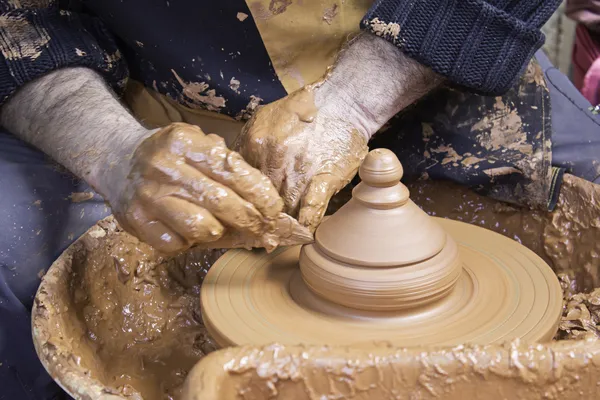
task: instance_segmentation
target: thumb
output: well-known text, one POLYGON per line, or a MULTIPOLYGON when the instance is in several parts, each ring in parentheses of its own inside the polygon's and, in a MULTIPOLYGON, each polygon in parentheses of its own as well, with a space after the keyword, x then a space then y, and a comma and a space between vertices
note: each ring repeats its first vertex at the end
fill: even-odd
POLYGON ((309 185, 301 202, 301 207, 299 213, 298 221, 303 225, 308 227, 313 233, 321 221, 327 209, 330 199, 348 183, 345 179, 328 173, 324 173, 319 175, 314 176, 309 185))

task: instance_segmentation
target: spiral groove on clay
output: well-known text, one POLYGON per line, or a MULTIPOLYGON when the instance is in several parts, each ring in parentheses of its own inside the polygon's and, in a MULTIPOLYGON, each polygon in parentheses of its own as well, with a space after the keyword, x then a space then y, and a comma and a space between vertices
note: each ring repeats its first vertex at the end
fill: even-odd
POLYGON ((353 198, 334 215, 322 223, 315 235, 315 243, 303 247, 299 260, 302 276, 307 286, 316 294, 327 300, 343 306, 364 310, 391 311, 421 306, 439 300, 453 288, 462 270, 456 243, 440 226, 409 199, 409 191, 400 181, 403 169, 395 154, 385 149, 375 149, 367 156, 359 172, 363 180, 353 191, 353 198))
POLYGON ((529 341, 548 341, 555 335, 562 310, 562 292, 556 276, 548 265, 530 250, 510 239, 479 227, 460 222, 430 217, 409 199, 409 190, 400 182, 403 169, 395 155, 389 150, 377 149, 368 154, 359 172, 363 180, 354 190, 352 199, 319 226, 315 235, 315 243, 301 247, 281 248, 270 254, 263 252, 229 251, 211 268, 205 279, 201 294, 203 319, 210 333, 221 346, 275 343, 289 344, 348 345, 373 341, 386 341, 397 346, 456 345, 463 343, 487 344, 518 338, 529 341))

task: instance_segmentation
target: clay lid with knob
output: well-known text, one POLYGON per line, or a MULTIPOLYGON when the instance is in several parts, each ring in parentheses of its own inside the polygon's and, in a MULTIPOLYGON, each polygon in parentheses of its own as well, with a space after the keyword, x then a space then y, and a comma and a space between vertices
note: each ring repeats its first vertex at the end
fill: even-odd
POLYGON ((358 171, 362 182, 354 188, 351 200, 320 225, 315 234, 315 245, 327 256, 335 260, 363 267, 395 267, 420 262, 436 255, 444 248, 448 236, 439 225, 409 199, 409 190, 400 181, 403 174, 403 169, 395 154, 387 149, 375 149, 368 154, 358 171))

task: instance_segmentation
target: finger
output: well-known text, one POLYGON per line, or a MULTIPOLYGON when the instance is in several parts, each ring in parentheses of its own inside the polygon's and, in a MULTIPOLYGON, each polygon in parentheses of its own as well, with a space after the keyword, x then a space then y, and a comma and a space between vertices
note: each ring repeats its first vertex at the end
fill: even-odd
POLYGON ((188 162, 209 178, 231 189, 242 198, 255 206, 264 217, 274 218, 283 210, 283 201, 275 187, 269 179, 259 171, 248 164, 239 154, 228 149, 223 139, 215 135, 207 135, 207 139, 213 144, 208 148, 204 146, 190 151, 187 156, 188 162), (199 151, 205 153, 201 156, 194 151, 199 151))
POLYGON ((254 205, 244 200, 232 190, 225 186, 205 176, 193 167, 185 164, 179 167, 181 174, 177 181, 183 190, 176 191, 173 195, 186 200, 206 209, 223 224, 243 232, 259 236, 264 232, 265 225, 262 215, 254 205))
POLYGON ((301 199, 307 190, 312 173, 294 170, 287 173, 284 181, 280 190, 281 195, 284 201, 284 212, 294 217, 297 217, 301 203, 301 199))
POLYGON ((277 138, 269 137, 262 151, 266 153, 266 160, 264 164, 260 165, 260 171, 270 179, 276 189, 281 193, 281 190, 286 177, 286 167, 291 160, 289 158, 289 150, 287 145, 282 143, 277 138))
POLYGON ((284 179, 284 167, 287 161, 285 157, 287 153, 286 148, 281 139, 274 131, 273 127, 281 125, 278 121, 281 116, 274 107, 261 107, 246 124, 243 129, 239 139, 234 148, 250 166, 256 168, 270 179, 276 189, 279 190, 284 179))
POLYGON ((154 201, 152 210, 154 214, 170 228, 181 236, 190 244, 207 243, 213 242, 221 237, 224 232, 224 228, 218 220, 207 210, 197 205, 185 200, 171 196, 167 196, 154 201))
POLYGON ((301 224, 307 227, 314 232, 321 221, 327 209, 331 197, 339 191, 347 183, 346 180, 337 176, 327 173, 314 176, 307 189, 306 193, 301 202, 301 207, 298 220, 301 224))
POLYGON ((233 150, 241 154, 244 159, 252 166, 258 169, 268 164, 266 163, 269 153, 266 147, 270 139, 270 127, 262 121, 266 118, 265 110, 261 108, 254 115, 244 126, 238 139, 234 145, 233 150))
POLYGON ((178 234, 168 227, 162 222, 155 218, 150 217, 139 202, 131 206, 125 216, 126 224, 134 231, 133 233, 142 241, 148 244, 159 251, 168 254, 174 254, 185 250, 191 246, 178 234))

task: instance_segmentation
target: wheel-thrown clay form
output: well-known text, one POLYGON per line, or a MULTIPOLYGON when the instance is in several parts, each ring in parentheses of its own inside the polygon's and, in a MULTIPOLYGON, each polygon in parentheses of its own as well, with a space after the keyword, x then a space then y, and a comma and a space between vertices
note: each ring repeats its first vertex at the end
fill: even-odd
POLYGON ((555 274, 536 254, 514 241, 485 229, 463 223, 430 217, 410 200, 408 189, 401 183, 402 165, 390 150, 377 149, 370 152, 359 171, 362 182, 353 190, 353 198, 335 214, 324 221, 316 231, 314 244, 281 249, 269 254, 259 251, 232 250, 225 254, 209 271, 202 288, 202 311, 206 327, 221 346, 278 342, 286 344, 332 344, 340 345, 384 341, 405 347, 420 345, 449 345, 465 343, 487 344, 517 338, 532 341, 548 341, 555 334, 562 308, 562 292, 555 274))

